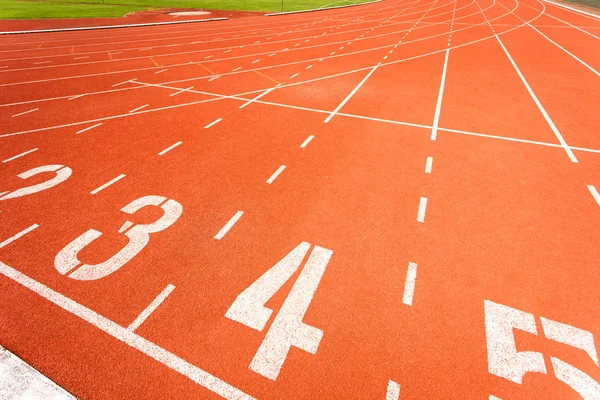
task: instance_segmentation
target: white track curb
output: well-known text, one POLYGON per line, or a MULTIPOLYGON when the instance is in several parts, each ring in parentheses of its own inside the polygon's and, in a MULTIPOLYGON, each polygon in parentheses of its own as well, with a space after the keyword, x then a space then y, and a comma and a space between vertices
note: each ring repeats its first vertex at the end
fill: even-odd
POLYGON ((197 23, 204 22, 228 20, 225 16, 221 18, 213 18, 197 20, 188 20, 165 22, 137 24, 112 25, 85 27, 63 28, 51 29, 31 30, 19 31, 8 31, 0 32, 0 35, 20 34, 37 33, 60 32, 107 29, 153 26, 168 25, 192 23, 197 23))
POLYGON ((600 15, 588 12, 582 10, 577 8, 571 7, 565 4, 554 2, 555 1, 544 0, 545 2, 564 8, 568 9, 575 12, 590 16, 595 18, 600 19, 600 15))
POLYGON ((265 16, 276 16, 294 14, 312 12, 329 10, 343 8, 358 6, 366 5, 376 3, 383 1, 384 0, 373 0, 375 1, 371 1, 362 3, 353 4, 338 6, 322 8, 294 11, 274 13, 265 14, 265 16))

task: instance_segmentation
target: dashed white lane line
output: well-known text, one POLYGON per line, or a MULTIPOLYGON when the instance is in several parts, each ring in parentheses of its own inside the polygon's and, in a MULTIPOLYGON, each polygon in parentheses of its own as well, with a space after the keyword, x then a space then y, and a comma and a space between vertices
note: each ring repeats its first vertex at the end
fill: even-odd
POLYGON ((88 56, 82 56, 80 57, 76 57, 72 59, 75 60, 86 59, 90 57, 88 56))
POLYGON ((161 304, 169 295, 176 287, 170 283, 148 306, 148 307, 141 312, 138 316, 126 329, 133 332, 142 325, 142 324, 161 304))
POLYGON ((223 52, 224 54, 227 53, 231 52, 233 50, 229 49, 223 52))
POLYGON ((183 89, 169 95, 169 97, 172 97, 182 93, 190 90, 194 88, 194 86, 190 86, 190 87, 183 89))
POLYGON ((398 400, 400 395, 400 385, 394 381, 390 380, 388 383, 386 395, 386 400, 398 400))
POLYGON ((137 80, 137 78, 133 78, 135 79, 132 79, 125 81, 112 85, 112 87, 117 87, 124 84, 129 83, 129 82, 137 80))
POLYGON ((39 62, 34 62, 33 65, 38 65, 52 63, 52 61, 43 61, 39 62))
POLYGON ((270 177, 266 182, 267 184, 271 184, 283 171, 286 167, 285 165, 281 165, 270 177))
POLYGON ((132 113, 143 109, 147 107, 148 107, 149 104, 144 104, 146 105, 143 105, 128 112, 131 113, 132 113))
POLYGON ((431 173, 432 169, 432 165, 433 159, 432 157, 427 157, 426 165, 425 169, 425 173, 431 173))
POLYGON ((242 67, 238 67, 234 69, 233 68, 232 72, 235 72, 241 69, 242 69, 242 67))
POLYGON ((39 225, 38 224, 34 224, 16 234, 0 243, 0 248, 2 248, 13 242, 18 239, 39 227, 39 225))
POLYGON ((256 59, 258 60, 255 60, 251 63, 254 64, 260 61, 260 59, 256 59))
POLYGON ((408 266, 403 297, 403 304, 407 305, 412 306, 413 298, 414 294, 415 284, 417 273, 417 263, 410 262, 408 266))
POLYGON ((108 182, 95 189, 90 192, 90 194, 94 195, 122 179, 127 176, 124 174, 122 174, 114 178, 108 182))
POLYGON ((275 55, 277 53, 272 53, 267 56, 270 57, 271 57, 275 55))
POLYGON ((311 68, 312 68, 313 65, 312 64, 308 66, 304 69, 308 69, 307 70, 311 68))
POLYGON ((289 78, 292 79, 293 79, 299 75, 299 73, 297 73, 293 75, 289 78))
POLYGON ((159 156, 161 156, 165 154, 175 148, 182 144, 182 142, 180 141, 172 145, 158 153, 159 156))
POLYGON ((32 112, 34 112, 40 109, 38 108, 34 108, 36 109, 33 109, 23 112, 13 115, 12 116, 12 117, 16 117, 31 113, 32 112))
POLYGON ((209 56, 204 57, 204 59, 209 59, 213 57, 213 55, 209 55, 209 56))
POLYGON ((205 129, 207 129, 215 125, 221 121, 222 121, 222 118, 219 118, 209 124, 205 126, 205 129))
POLYGON ((307 145, 311 142, 314 137, 314 135, 310 135, 300 146, 300 148, 306 148, 307 145))
POLYGON ((597 190, 593 185, 587 185, 587 187, 594 198, 600 207, 600 195, 597 190))
POLYGON ((377 66, 373 67, 370 71, 342 102, 337 106, 335 110, 330 113, 328 117, 323 121, 327 124, 334 116, 350 99, 360 88, 375 71, 379 66, 378 64, 377 66))
POLYGON ((489 400, 501 400, 501 399, 493 395, 490 395, 489 398, 489 400))
POLYGON ((239 107, 240 109, 244 108, 250 104, 258 100, 269 93, 276 88, 274 87, 266 90, 240 106, 239 107))
POLYGON ((418 213, 417 217, 417 221, 423 223, 425 218, 427 203, 427 198, 421 197, 420 199, 418 213))
POLYGON ((162 69, 164 70, 160 70, 154 73, 154 74, 158 74, 168 71, 168 69, 162 69))
POLYGON ((90 126, 86 128, 80 130, 75 133, 78 134, 79 134, 95 128, 102 125, 102 123, 97 123, 97 124, 90 126))
POLYGON ((237 211, 235 215, 228 221, 214 237, 215 239, 220 240, 225 236, 228 232, 241 217, 244 214, 243 211, 237 211))
POLYGON ((212 81, 213 81, 219 78, 221 76, 217 75, 213 77, 208 80, 209 82, 212 81))
POLYGON ((39 150, 39 148, 36 148, 32 149, 16 155, 7 159, 3 160, 2 163, 6 163, 24 156, 39 150))

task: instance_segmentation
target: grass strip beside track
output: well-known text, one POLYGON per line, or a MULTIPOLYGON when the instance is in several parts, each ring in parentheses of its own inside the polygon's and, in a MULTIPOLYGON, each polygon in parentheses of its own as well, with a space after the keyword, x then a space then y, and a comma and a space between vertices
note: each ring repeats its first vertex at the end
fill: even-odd
POLYGON ((149 10, 164 7, 179 8, 234 10, 275 12, 288 11, 294 11, 367 2, 368 0, 282 0, 232 0, 103 0, 80 0, 58 1, 32 0, 3 0, 0 4, 0 19, 30 19, 53 18, 82 18, 105 17, 122 17, 127 14, 136 11, 149 10))

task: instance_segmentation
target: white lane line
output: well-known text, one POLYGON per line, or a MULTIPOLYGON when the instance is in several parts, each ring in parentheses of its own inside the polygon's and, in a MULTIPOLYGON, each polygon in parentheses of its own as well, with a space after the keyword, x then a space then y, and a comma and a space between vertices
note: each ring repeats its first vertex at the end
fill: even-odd
POLYGON ((590 192, 600 207, 600 195, 597 190, 593 185, 587 185, 588 188, 590 192))
POLYGON ((169 295, 176 287, 170 283, 148 306, 148 307, 141 312, 138 316, 126 329, 133 332, 142 325, 142 324, 161 304, 169 295))
POLYGON ((38 224, 34 224, 32 225, 0 243, 0 248, 2 248, 20 238, 23 236, 39 227, 39 225, 38 224))
POLYGON ((43 61, 39 62, 34 62, 33 65, 38 65, 52 63, 52 61, 43 61))
POLYGON ((0 66, 0 69, 4 69, 9 67, 8 66, 0 66))
POLYGON ((305 68, 307 70, 311 68, 312 68, 313 65, 312 64, 308 66, 305 68))
POLYGON ((88 56, 84 56, 80 57, 76 57, 72 59, 75 60, 86 59, 90 57, 88 56))
POLYGON ((116 182, 120 180, 126 176, 125 174, 122 174, 114 178, 108 182, 95 189, 90 192, 90 194, 94 195, 101 191, 110 186, 116 182))
POLYGON ((323 122, 328 123, 335 115, 350 99, 360 88, 375 71, 379 66, 378 64, 377 66, 373 67, 370 71, 361 81, 351 92, 336 108, 335 110, 330 113, 328 117, 323 122))
POLYGON ((271 57, 275 55, 277 53, 272 53, 267 56, 270 57, 271 57))
POLYGON ((207 129, 215 125, 221 121, 222 121, 222 118, 219 118, 209 124, 205 126, 205 129, 207 129))
POLYGON ((515 70, 521 79, 526 88, 542 114, 554 133, 563 148, 572 162, 578 163, 578 160, 575 156, 571 149, 568 145, 540 102, 516 64, 508 51, 501 40, 498 35, 494 35, 501 46, 515 70))
POLYGON ((181 358, 150 341, 130 331, 113 321, 38 282, 0 261, 0 273, 65 310, 107 333, 116 339, 139 351, 160 363, 190 379, 196 383, 227 399, 251 399, 253 398, 215 376, 193 365, 181 358))
POLYGON ((270 88, 261 93, 252 99, 248 101, 240 106, 239 107, 240 109, 245 108, 245 107, 261 98, 276 88, 274 87, 272 88, 270 88))
POLYGON ((172 97, 182 93, 190 90, 194 88, 194 86, 190 86, 190 87, 178 91, 169 95, 169 97, 172 97))
POLYGON ((137 78, 136 78, 129 80, 125 81, 112 85, 112 87, 117 87, 124 84, 137 80, 137 78))
POLYGON ((410 261, 408 267, 403 297, 403 304, 407 305, 412 306, 413 299, 417 272, 417 264, 410 261))
POLYGON ((204 59, 209 59, 213 57, 213 55, 209 55, 209 56, 204 57, 204 59))
POLYGON ((398 400, 400 395, 400 385, 394 381, 390 380, 388 383, 386 395, 386 400, 398 400))
POLYGON ((177 147, 183 143, 180 141, 172 145, 158 153, 159 156, 161 156, 165 154, 171 150, 177 147))
POLYGON ((169 69, 164 69, 159 71, 158 71, 153 74, 159 74, 167 71, 169 69))
POLYGON ((237 211, 235 215, 228 221, 214 237, 215 239, 220 240, 224 237, 233 226, 241 217, 244 214, 243 211, 237 211))
POLYGON ((258 59, 254 61, 251 63, 254 64, 260 61, 260 59, 258 59))
POLYGON ((91 126, 80 130, 75 133, 78 134, 79 134, 95 128, 102 125, 102 123, 98 123, 96 124, 91 126))
POLYGON ((71 97, 69 97, 68 100, 73 100, 87 95, 87 93, 82 94, 71 97))
POLYGON ((223 52, 224 54, 227 53, 231 52, 233 50, 229 49, 223 52))
POLYGON ((219 78, 221 76, 217 75, 213 77, 208 80, 209 82, 212 81, 213 81, 219 78))
POLYGON ((144 104, 146 105, 143 105, 128 112, 131 113, 132 113, 143 109, 147 107, 148 107, 149 104, 144 104))
POLYGON ((234 69, 233 68, 232 72, 238 71, 238 70, 242 69, 242 67, 238 67, 234 69))
POLYGON ((424 223, 425 216, 427 204, 427 198, 421 197, 420 199, 418 212, 417 221, 423 223, 424 223))
POLYGON ((283 171, 286 167, 285 165, 281 165, 271 176, 266 182, 267 184, 271 184, 283 171))
POLYGON ((427 157, 426 165, 425 169, 425 173, 431 174, 432 168, 433 157, 427 157))
POLYGON ((431 140, 435 141, 437 138, 437 133, 439 124, 439 120, 440 116, 444 90, 447 69, 449 54, 450 49, 447 49, 445 53, 445 57, 440 85, 436 107, 435 112, 432 131, 431 134, 431 140))
POLYGON ((39 110, 39 108, 34 108, 36 109, 33 109, 23 112, 13 115, 12 116, 12 117, 16 117, 24 115, 39 110))
POLYGON ((289 78, 292 79, 293 79, 299 75, 299 73, 297 73, 293 75, 289 78))
POLYGON ((314 137, 314 135, 310 135, 300 146, 300 148, 304 148, 311 142, 314 137))
POLYGON ((16 155, 7 159, 2 161, 2 163, 6 163, 24 156, 28 154, 32 153, 38 150, 39 150, 39 148, 35 148, 33 149, 32 149, 16 155))

